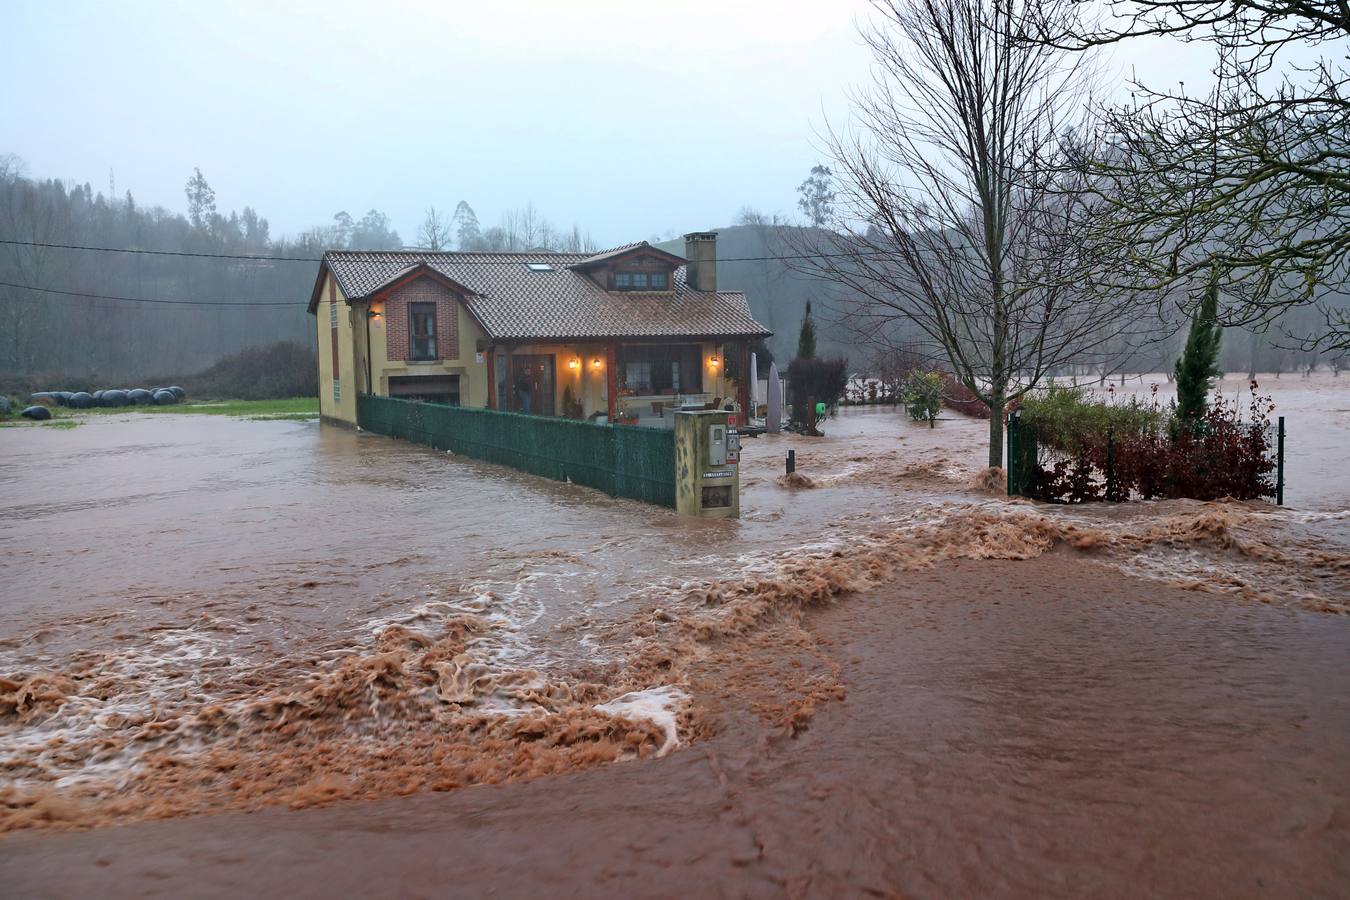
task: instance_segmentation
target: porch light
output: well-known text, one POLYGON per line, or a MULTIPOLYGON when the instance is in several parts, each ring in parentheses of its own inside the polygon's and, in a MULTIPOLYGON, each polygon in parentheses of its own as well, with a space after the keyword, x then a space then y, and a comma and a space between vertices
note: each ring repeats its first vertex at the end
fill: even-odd
POLYGON ((597 370, 601 369, 603 365, 603 360, 599 357, 595 357, 592 361, 592 367, 597 370))
POLYGON ((720 364, 720 361, 718 355, 714 354, 709 357, 709 363, 710 367, 715 368, 720 364))
POLYGON ((576 357, 572 357, 568 362, 569 369, 576 370, 580 369, 580 360, 576 357))

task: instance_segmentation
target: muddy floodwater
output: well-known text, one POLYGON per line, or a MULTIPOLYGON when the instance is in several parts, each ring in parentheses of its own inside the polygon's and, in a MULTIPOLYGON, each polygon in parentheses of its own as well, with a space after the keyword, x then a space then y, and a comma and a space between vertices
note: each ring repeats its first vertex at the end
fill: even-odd
MULTIPOLYGON (((1350 653, 1350 491, 1350 380, 1285 378, 1269 387, 1289 427, 1286 505, 1182 502, 1062 508, 1009 500, 983 462, 987 423, 953 416, 929 430, 884 407, 844 410, 819 441, 783 435, 745 441, 740 521, 690 521, 663 510, 420 447, 312 422, 261 422, 174 415, 93 417, 76 429, 0 429, 0 801, 0 865, 13 872, 16 849, 79 882, 68 853, 90 861, 99 847, 165 839, 151 819, 191 823, 194 846, 212 845, 242 811, 316 837, 366 808, 399 829, 445 831, 445 802, 480 815, 524 791, 543 791, 541 810, 581 802, 600 823, 614 820, 587 797, 606 783, 632 792, 634 817, 657 817, 662 790, 701 796, 708 755, 738 759, 742 777, 798 785, 794 793, 752 791, 772 848, 745 853, 809 855, 818 820, 793 831, 794 797, 816 797, 840 828, 909 847, 835 848, 868 878, 850 882, 824 861, 788 874, 756 870, 733 894, 791 887, 926 894, 960 890, 1038 893, 1036 872, 1058 872, 1046 893, 1127 893, 1130 882, 1186 894, 1202 887, 1155 872, 1162 834, 1220 816, 1238 836, 1248 822, 1261 840, 1206 843, 1196 853, 1261 855, 1274 883, 1290 886, 1303 859, 1313 894, 1349 889, 1327 848, 1347 849, 1347 771, 1326 748, 1350 744, 1345 661, 1350 653), (1126 867, 1089 847, 1078 870, 1072 850, 1051 840, 1089 799, 1131 810, 1126 867), (800 478, 781 478, 786 449, 796 449, 800 478), (1005 752, 1034 761, 1033 771, 1002 768, 1005 752), (1151 791, 1182 797, 1149 813, 1151 791), (1262 789, 1251 781, 1265 766, 1282 773, 1262 789), (846 748, 821 735, 853 729, 846 748), (1017 827, 986 834, 988 817, 1017 827)), ((671 827, 670 846, 703 860, 681 829, 700 830, 697 810, 671 827)), ((165 868, 202 866, 186 849, 166 851, 165 868)), ((214 894, 247 889, 221 866, 214 894)), ((711 810, 701 829, 714 836, 727 817, 711 810)), ((260 846, 221 849, 242 865, 260 846)), ((564 841, 587 845, 576 823, 564 841)))

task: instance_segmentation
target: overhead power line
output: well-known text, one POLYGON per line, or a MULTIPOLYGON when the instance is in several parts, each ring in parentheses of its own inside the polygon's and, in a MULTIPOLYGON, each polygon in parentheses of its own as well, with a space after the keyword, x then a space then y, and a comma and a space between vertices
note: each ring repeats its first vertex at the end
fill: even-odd
MULTIPOLYGON (((324 257, 306 256, 275 256, 122 248, 0 239, 0 245, 20 246, 51 249, 180 257, 254 261, 259 262, 321 262, 324 257)), ((742 262, 785 261, 881 255, 888 255, 887 251, 858 250, 835 253, 813 253, 734 257, 719 257, 717 262, 742 262)), ((498 253, 527 257, 563 253, 560 251, 458 251, 483 255, 498 253)), ((379 253, 394 252, 414 254, 425 254, 437 251, 410 250, 382 251, 341 250, 333 252, 350 253, 379 253)), ((521 265, 519 260, 475 260, 473 265, 521 265)), ((568 252, 564 255, 586 256, 591 254, 568 252)), ((603 253, 608 251, 602 250, 595 253, 603 253)))
POLYGON ((160 256, 183 257, 194 257, 237 260, 264 261, 314 262, 321 261, 321 257, 279 256, 269 256, 246 254, 230 254, 159 250, 136 248, 123 248, 12 240, 0 238, 0 244, 40 248, 160 256))
POLYGON ((56 295, 125 302, 174 305, 184 305, 200 307, 289 307, 307 305, 302 301, 291 300, 287 301, 207 300, 169 299, 158 299, 110 295, 82 292, 68 291, 0 281, 0 286, 15 288, 56 295))

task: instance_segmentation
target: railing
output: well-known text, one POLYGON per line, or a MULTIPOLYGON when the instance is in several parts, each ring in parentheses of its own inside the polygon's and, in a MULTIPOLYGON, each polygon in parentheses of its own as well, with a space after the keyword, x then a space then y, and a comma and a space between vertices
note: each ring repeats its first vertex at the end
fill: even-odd
POLYGON ((601 425, 580 421, 365 395, 357 397, 358 426, 370 432, 419 443, 560 481, 566 481, 599 489, 609 494, 675 508, 675 468, 674 435, 670 430, 629 426, 601 425))

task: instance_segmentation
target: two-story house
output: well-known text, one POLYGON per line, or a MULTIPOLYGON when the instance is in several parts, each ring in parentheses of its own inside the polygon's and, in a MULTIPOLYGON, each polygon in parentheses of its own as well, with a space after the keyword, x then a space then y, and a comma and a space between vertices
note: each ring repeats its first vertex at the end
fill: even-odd
POLYGON ((309 303, 318 331, 321 413, 327 420, 355 424, 358 392, 545 415, 564 415, 652 425, 668 424, 673 407, 701 404, 729 405, 743 416, 749 405, 748 342, 770 333, 752 317, 743 293, 716 290, 716 233, 686 234, 686 259, 640 241, 597 254, 382 251, 330 251, 324 255, 309 303), (728 378, 728 355, 740 378, 728 378))

